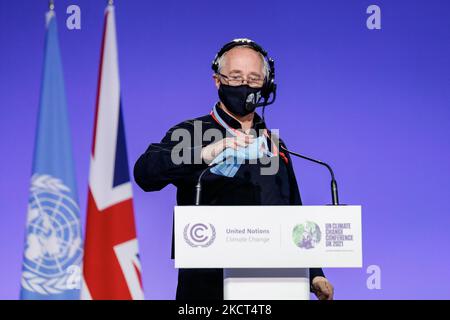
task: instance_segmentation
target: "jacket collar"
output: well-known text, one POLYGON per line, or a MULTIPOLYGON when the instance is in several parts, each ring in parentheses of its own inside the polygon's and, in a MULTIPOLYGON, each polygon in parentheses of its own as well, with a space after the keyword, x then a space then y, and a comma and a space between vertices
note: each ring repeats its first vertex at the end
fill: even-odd
MULTIPOLYGON (((220 109, 220 104, 218 101, 215 106, 218 114, 224 122, 232 128, 237 130, 242 129, 241 123, 237 120, 231 116, 221 108, 220 109)), ((266 127, 265 123, 259 115, 255 112, 254 115, 253 123, 252 128, 253 129, 259 134, 259 130, 266 129, 266 127)))

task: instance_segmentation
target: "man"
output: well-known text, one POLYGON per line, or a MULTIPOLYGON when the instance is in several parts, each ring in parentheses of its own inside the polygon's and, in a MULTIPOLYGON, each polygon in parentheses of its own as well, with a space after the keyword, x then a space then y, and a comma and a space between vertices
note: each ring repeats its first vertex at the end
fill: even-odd
MULTIPOLYGON (((185 121, 170 129, 160 143, 152 143, 136 162, 134 172, 135 181, 144 191, 153 191, 160 190, 170 183, 177 187, 177 205, 193 205, 195 201, 195 186, 200 175, 210 166, 210 172, 202 176, 202 205, 302 205, 301 200, 291 160, 288 154, 281 153, 274 142, 279 140, 266 127, 262 118, 254 111, 257 106, 266 106, 270 94, 274 95, 276 88, 274 81, 274 62, 260 46, 248 39, 236 39, 224 46, 219 52, 213 62, 213 79, 219 95, 219 99, 210 114, 194 119, 185 121), (180 137, 185 137, 186 132, 189 136, 188 143, 179 143, 180 137), (270 171, 270 167, 276 168, 270 171)), ((179 269, 176 299, 223 299, 223 269, 179 269)), ((310 269, 310 279, 311 289, 320 300, 333 299, 333 287, 325 277, 321 269, 310 269)), ((285 146, 280 139, 279 145, 285 146)))

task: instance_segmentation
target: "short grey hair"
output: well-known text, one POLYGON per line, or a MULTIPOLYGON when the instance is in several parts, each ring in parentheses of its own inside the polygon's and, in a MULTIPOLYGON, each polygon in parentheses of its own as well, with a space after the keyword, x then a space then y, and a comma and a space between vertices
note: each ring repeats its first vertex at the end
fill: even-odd
MULTIPOLYGON (((263 69, 262 71, 265 79, 267 79, 269 75, 270 69, 267 59, 259 52, 255 50, 252 46, 243 44, 245 45, 239 45, 232 48, 237 48, 235 47, 243 48, 249 48, 257 52, 261 58, 263 62, 263 69)), ((220 73, 224 65, 224 61, 227 53, 229 52, 227 51, 220 57, 219 58, 217 62, 218 64, 218 72, 220 73)))

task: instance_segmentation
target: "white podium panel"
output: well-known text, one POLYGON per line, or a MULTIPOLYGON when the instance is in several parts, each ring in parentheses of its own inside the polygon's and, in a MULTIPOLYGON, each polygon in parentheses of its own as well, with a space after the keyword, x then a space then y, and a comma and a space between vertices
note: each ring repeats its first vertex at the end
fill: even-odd
POLYGON ((224 300, 309 300, 309 268, 324 267, 362 267, 361 206, 176 206, 175 211, 175 268, 224 268, 224 300))
POLYGON ((298 268, 343 267, 362 267, 361 206, 176 206, 175 211, 175 268, 298 268))
POLYGON ((257 269, 224 269, 224 300, 309 300, 310 292, 309 269, 294 268, 292 269, 265 269, 259 268, 257 269))

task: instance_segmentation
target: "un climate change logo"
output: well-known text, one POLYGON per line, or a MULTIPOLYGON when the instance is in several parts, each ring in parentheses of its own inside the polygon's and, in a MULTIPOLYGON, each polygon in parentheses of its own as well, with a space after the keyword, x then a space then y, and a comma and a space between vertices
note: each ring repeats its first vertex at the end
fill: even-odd
POLYGON ((192 224, 187 224, 184 229, 184 238, 187 244, 188 244, 192 247, 207 247, 211 245, 214 241, 216 236, 216 232, 214 227, 211 223, 207 224, 200 223, 192 224))
POLYGON ((305 249, 311 249, 315 247, 320 241, 322 236, 321 231, 319 227, 316 223, 310 221, 304 222, 306 223, 296 225, 293 230, 292 235, 293 240, 296 246, 305 249))
POLYGON ((26 290, 44 295, 61 293, 65 290, 70 289, 69 279, 74 277, 68 271, 72 265, 79 266, 82 256, 82 247, 81 228, 78 215, 79 209, 77 204, 70 196, 70 189, 58 179, 48 175, 39 175, 35 174, 32 178, 28 209, 26 246, 24 256, 24 268, 21 283, 26 290))

